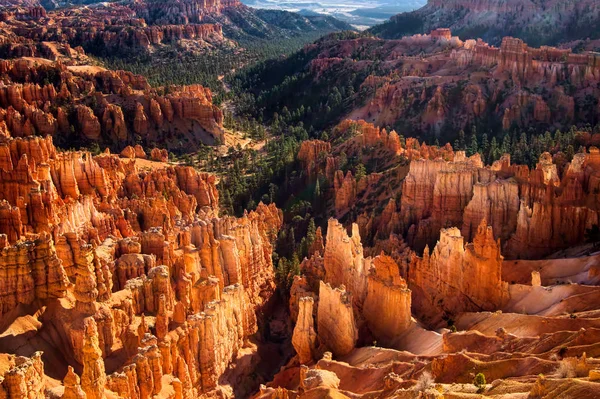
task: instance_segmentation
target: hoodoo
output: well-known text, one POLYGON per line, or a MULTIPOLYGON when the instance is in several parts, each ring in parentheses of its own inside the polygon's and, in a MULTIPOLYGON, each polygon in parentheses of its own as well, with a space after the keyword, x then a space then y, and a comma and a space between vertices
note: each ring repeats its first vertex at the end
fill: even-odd
MULTIPOLYGON (((130 399, 493 398, 600 398, 600 72, 599 5, 598 1, 430 0, 420 9, 398 15, 362 33, 331 16, 252 8, 236 0, 126 0, 115 2, 64 0, 7 0, 0 11, 0 399, 130 399)), ((396 6, 375 1, 371 7, 334 14, 359 25, 369 25, 396 6)))

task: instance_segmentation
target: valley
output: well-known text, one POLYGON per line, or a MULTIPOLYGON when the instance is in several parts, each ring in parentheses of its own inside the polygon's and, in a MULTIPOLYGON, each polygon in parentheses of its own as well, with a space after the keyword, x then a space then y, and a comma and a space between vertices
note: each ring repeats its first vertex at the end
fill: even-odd
POLYGON ((342 3, 334 1, 314 1, 294 2, 269 0, 265 1, 261 0, 246 0, 244 3, 252 7, 263 9, 274 9, 298 12, 304 15, 312 15, 316 14, 329 15, 348 23, 361 30, 374 25, 382 23, 392 16, 402 12, 412 11, 424 5, 425 1, 415 0, 391 1, 374 1, 344 2, 342 3))

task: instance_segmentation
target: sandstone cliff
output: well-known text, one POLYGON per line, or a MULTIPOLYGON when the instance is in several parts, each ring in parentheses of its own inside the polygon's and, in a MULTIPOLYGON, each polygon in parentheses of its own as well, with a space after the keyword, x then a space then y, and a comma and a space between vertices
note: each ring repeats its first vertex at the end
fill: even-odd
POLYGON ((321 282, 319 292, 319 302, 317 322, 318 326, 318 335, 322 344, 336 356, 342 356, 351 352, 354 348, 358 335, 358 331, 355 323, 354 314, 352 307, 352 295, 346 291, 343 287, 334 289, 328 284, 321 282))
POLYGON ((538 258, 583 241, 585 231, 598 222, 598 209, 594 202, 595 177, 587 180, 584 176, 595 176, 597 172, 597 148, 591 148, 589 154, 578 154, 560 179, 548 153, 543 154, 536 168, 531 170, 525 167, 510 164, 510 157, 506 156, 490 167, 483 167, 478 157, 466 159, 459 154, 451 162, 422 160, 412 161, 409 172, 404 182, 400 206, 403 216, 402 231, 406 233, 408 242, 417 250, 422 250, 426 244, 432 246, 440 228, 451 226, 459 227, 467 240, 474 238, 477 226, 485 219, 493 228, 496 239, 500 237, 504 255, 509 258, 538 258))
POLYGON ((6 134, 15 137, 30 136, 34 134, 56 136, 63 141, 69 139, 83 142, 98 141, 120 151, 129 143, 133 143, 136 134, 148 146, 158 143, 168 148, 181 147, 175 138, 183 134, 188 135, 190 141, 199 140, 209 145, 223 138, 223 116, 221 110, 212 104, 212 95, 210 90, 198 85, 173 88, 167 96, 160 90, 151 88, 144 78, 122 71, 109 71, 101 68, 69 67, 59 62, 54 63, 40 59, 21 59, 6 61, 1 73, 5 83, 0 90, 0 121, 6 125, 6 134), (49 75, 58 76, 55 80, 49 83, 41 77, 49 75), (53 107, 48 106, 53 101, 59 101, 61 105, 53 107))
MULTIPOLYGON (((51 369, 51 378, 64 381, 64 397, 104 398, 116 395, 140 399, 179 391, 181 399, 220 392, 219 380, 262 322, 261 316, 275 291, 272 246, 284 217, 275 206, 259 204, 256 210, 241 217, 219 217, 219 199, 215 177, 188 167, 162 165, 151 170, 139 170, 134 161, 106 153, 94 157, 88 152, 57 152, 50 137, 4 138, 1 147, 2 176, 1 239, 0 270, 4 275, 0 295, 2 322, 9 326, 18 306, 38 310, 51 330, 47 345, 74 367, 64 376, 51 369)), ((9 393, 8 397, 44 397, 44 374, 28 376, 25 366, 19 366, 14 378, 28 378, 28 385, 15 380, 23 393, 9 393)), ((130 151, 137 158, 145 156, 142 149, 132 147, 130 151)), ((4 374, 4 385, 11 381, 11 372, 4 374)), ((30 362, 42 364, 39 356, 30 362)))
POLYGON ((409 268, 409 282, 414 296, 413 307, 415 312, 421 319, 433 324, 439 322, 442 315, 453 316, 461 312, 470 311, 496 310, 502 306, 508 298, 508 284, 502 281, 502 259, 499 243, 494 237, 492 229, 484 220, 480 224, 472 243, 465 244, 458 228, 441 229, 439 241, 431 252, 426 248, 422 258, 415 257, 409 268))

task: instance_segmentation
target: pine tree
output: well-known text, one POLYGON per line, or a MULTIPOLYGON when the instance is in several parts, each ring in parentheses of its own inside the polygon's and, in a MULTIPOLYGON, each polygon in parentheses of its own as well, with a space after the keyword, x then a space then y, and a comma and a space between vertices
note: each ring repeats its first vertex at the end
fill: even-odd
POLYGON ((366 176, 366 170, 365 166, 361 163, 360 163, 356 166, 355 173, 355 177, 357 181, 359 181, 364 177, 366 176))
POLYGON ((293 257, 292 258, 290 269, 290 288, 293 281, 293 277, 300 274, 300 262, 298 256, 294 253, 293 257))
POLYGON ((272 183, 270 183, 269 186, 269 197, 270 203, 274 203, 275 201, 276 194, 278 190, 278 186, 276 184, 272 183))
POLYGON ((462 130, 461 129, 458 133, 458 140, 457 138, 458 143, 456 144, 458 144, 456 149, 459 150, 464 150, 466 149, 465 138, 465 132, 462 130))
POLYGON ((472 156, 473 155, 479 151, 478 143, 477 139, 476 134, 473 133, 471 136, 470 140, 470 144, 467 150, 467 154, 468 156, 472 156))
POLYGON ((569 161, 571 161, 572 160, 575 153, 575 151, 573 145, 569 144, 566 149, 566 156, 569 161))
POLYGON ((480 147, 483 154, 487 154, 489 150, 489 144, 488 137, 487 133, 484 133, 482 137, 481 146, 482 147, 480 147))
POLYGON ((501 152, 502 154, 511 153, 511 140, 509 135, 507 134, 505 134, 503 138, 502 144, 501 147, 501 152))
POLYGON ((490 146, 489 153, 488 162, 491 163, 499 159, 501 159, 500 158, 502 154, 497 142, 496 137, 493 137, 490 146))
POLYGON ((308 225, 307 232, 306 236, 308 245, 311 246, 314 242, 316 238, 316 228, 314 220, 314 218, 311 218, 308 225))
POLYGON ((316 204, 319 200, 321 196, 321 193, 319 180, 318 178, 315 185, 314 194, 314 200, 316 204))

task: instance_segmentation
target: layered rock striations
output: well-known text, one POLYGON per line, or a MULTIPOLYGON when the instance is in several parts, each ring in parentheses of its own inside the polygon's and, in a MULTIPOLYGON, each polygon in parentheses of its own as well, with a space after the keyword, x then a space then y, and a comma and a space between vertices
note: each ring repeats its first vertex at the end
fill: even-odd
MULTIPOLYGON (((65 376, 52 369, 51 378, 64 381, 66 397, 102 398, 117 395, 139 399, 176 392, 184 399, 221 391, 220 379, 237 356, 246 347, 249 337, 256 333, 264 310, 274 293, 273 243, 283 220, 282 212, 273 205, 262 205, 240 218, 219 216, 219 200, 215 176, 198 172, 191 167, 160 165, 151 169, 138 169, 135 161, 106 153, 94 157, 88 152, 58 152, 50 137, 4 138, 1 146, 2 160, 2 192, 0 272, 4 275, 0 295, 2 323, 12 323, 17 308, 37 309, 52 332, 47 344, 75 368, 65 376)), ((11 394, 7 397, 38 397, 32 384, 31 393, 11 394)), ((29 380, 38 378, 42 387, 47 383, 43 374, 29 380)), ((132 147, 133 155, 141 158, 144 153, 132 147)), ((190 112, 183 101, 179 112, 190 112)), ((4 375, 5 382, 11 379, 9 372, 4 375)))
MULTIPOLYGON (((312 170, 309 179, 314 179, 314 175, 329 182, 326 187, 334 188, 327 194, 333 196, 333 204, 336 217, 342 220, 347 214, 363 213, 357 221, 362 235, 368 245, 375 236, 386 238, 391 232, 400 233, 399 215, 395 207, 395 198, 399 197, 401 187, 400 183, 405 177, 408 171, 406 165, 408 160, 419 159, 440 159, 450 160, 455 157, 451 146, 429 146, 413 138, 402 139, 394 130, 390 133, 362 120, 357 121, 345 120, 332 130, 332 140, 335 144, 327 155, 324 151, 318 169, 312 170), (373 165, 369 174, 357 179, 354 174, 361 172, 356 168, 347 168, 350 157, 365 165, 373 165), (380 218, 373 212, 380 207, 386 207, 385 215, 380 218)), ((299 155, 302 160, 309 151, 300 149, 299 155)))
POLYGON ((37 300, 43 301, 65 297, 69 283, 67 274, 58 256, 51 238, 49 234, 45 233, 38 236, 33 236, 3 248, 0 257, 0 271, 2 275, 2 284, 0 298, 1 313, 5 314, 19 305, 31 305, 37 300))
POLYGON ((312 140, 308 141, 302 141, 297 157, 302 163, 304 168, 307 172, 308 176, 313 178, 324 170, 325 161, 331 149, 331 144, 320 140, 312 140))
POLYGON ((9 50, 10 56, 41 56, 53 60, 61 59, 72 62, 86 57, 81 46, 94 51, 103 50, 119 54, 132 49, 149 52, 162 45, 188 43, 192 43, 194 48, 200 49, 209 45, 221 45, 224 41, 222 27, 219 23, 205 23, 204 18, 218 16, 222 10, 240 4, 233 2, 210 4, 195 2, 182 2, 167 8, 160 2, 148 1, 146 2, 128 2, 120 4, 101 4, 93 6, 93 11, 84 7, 73 7, 69 11, 61 10, 47 11, 40 7, 27 8, 30 12, 41 16, 34 18, 25 14, 23 8, 11 7, 7 10, 14 13, 13 18, 3 18, 2 24, 5 32, 13 33, 13 45, 9 50), (43 10, 43 15, 37 14, 39 9, 43 10), (35 43, 44 43, 36 47, 35 43), (180 7, 180 14, 175 10, 180 7), (190 17, 183 17, 187 13, 190 17))
POLYGON ((472 243, 465 244, 464 239, 457 228, 441 229, 439 241, 431 252, 427 246, 421 258, 415 257, 409 268, 409 282, 413 292, 413 309, 425 320, 436 322, 442 314, 450 316, 469 311, 489 311, 501 308, 508 298, 508 284, 502 281, 502 258, 499 242, 494 237, 492 229, 484 220, 479 226, 472 243))
POLYGON ((440 229, 453 226, 461 228, 463 236, 468 240, 472 240, 482 220, 487 220, 492 227, 496 238, 500 238, 504 256, 511 258, 539 258, 569 246, 583 242, 586 230, 598 223, 598 209, 595 203, 595 184, 597 149, 592 147, 589 153, 577 155, 560 179, 548 153, 543 154, 536 168, 531 170, 522 166, 510 164, 510 158, 506 156, 490 167, 484 167, 477 157, 469 159, 456 157, 450 162, 439 160, 419 160, 411 162, 410 170, 404 182, 400 206, 403 216, 402 229, 407 235, 408 242, 417 250, 421 250, 427 245, 432 246, 440 229))
MULTIPOLYGON (((509 37, 502 33, 493 43, 453 36, 446 30, 408 36, 403 28, 400 37, 390 39, 355 37, 326 40, 304 50, 308 61, 306 66, 315 80, 336 85, 337 69, 351 70, 353 74, 364 73, 364 78, 359 79, 361 91, 373 93, 367 102, 353 102, 351 95, 347 99, 353 106, 345 117, 356 121, 365 120, 377 126, 403 126, 405 131, 398 131, 398 135, 410 133, 414 137, 441 137, 450 131, 469 130, 473 125, 500 126, 505 130, 542 126, 567 129, 576 122, 596 124, 598 112, 596 104, 589 99, 600 97, 597 84, 600 80, 600 58, 596 52, 578 52, 564 45, 560 48, 544 46, 537 48, 528 45, 521 39, 509 37), (377 77, 367 71, 382 62, 384 66, 377 77)), ((397 135, 390 132, 387 144, 392 151, 397 148, 397 135)), ((380 28, 393 26, 393 21, 380 28)), ((366 137, 375 137, 374 130, 366 137)))
POLYGON ((354 317, 352 302, 352 295, 345 290, 343 286, 339 288, 333 288, 328 284, 321 282, 319 292, 319 302, 317 322, 319 338, 324 345, 329 350, 336 356, 348 355, 354 348, 359 335, 354 317))
POLYGON ((294 281, 290 303, 292 313, 298 315, 292 341, 301 363, 309 363, 316 358, 317 352, 330 351, 336 356, 342 356, 350 353, 360 339, 366 339, 366 331, 378 341, 391 346, 395 344, 396 338, 412 327, 411 314, 411 292, 400 272, 400 268, 394 259, 384 254, 365 258, 357 224, 353 224, 353 232, 350 238, 342 225, 336 219, 329 219, 325 250, 323 256, 318 252, 301 264, 302 277, 297 277, 294 281), (313 313, 316 314, 316 336, 314 330, 313 313))
POLYGON ((311 297, 302 297, 299 301, 299 310, 298 315, 294 329, 292 339, 292 343, 297 354, 298 354, 299 360, 302 364, 311 362, 315 356, 315 352, 317 344, 317 335, 314 326, 313 311, 314 299, 311 297))
MULTIPOLYGON (((209 89, 197 85, 185 86, 169 89, 169 95, 158 89, 152 89, 143 78, 124 71, 111 71, 84 66, 80 67, 68 67, 59 62, 53 63, 46 60, 21 58, 4 62, 1 72, 5 84, 0 89, 0 106, 5 109, 0 113, 0 119, 6 135, 14 137, 25 137, 34 135, 53 136, 60 140, 97 141, 103 142, 120 151, 129 143, 133 143, 135 138, 148 146, 158 143, 168 148, 180 147, 180 134, 210 144, 223 138, 223 116, 221 110, 212 104, 212 94, 209 89), (57 76, 52 82, 43 76, 57 76), (58 106, 50 107, 50 102, 60 102, 58 106)), ((164 155, 155 154, 159 159, 164 159, 164 155)))
POLYGON ((380 255, 373 259, 373 266, 370 271, 367 283, 367 293, 363 307, 363 316, 377 341, 386 346, 394 346, 394 341, 411 326, 411 310, 412 296, 405 280, 401 277, 397 263, 390 256, 380 255))
POLYGON ((480 36, 499 45, 505 35, 517 35, 522 38, 535 37, 538 43, 552 45, 587 38, 594 29, 590 28, 597 23, 600 9, 595 1, 587 0, 574 3, 564 3, 554 0, 549 0, 543 3, 531 2, 525 3, 515 0, 502 1, 496 0, 429 0, 423 7, 404 15, 400 14, 391 18, 392 23, 378 30, 378 34, 384 37, 394 38, 407 33, 404 25, 407 19, 420 22, 407 31, 412 33, 423 33, 433 29, 432 36, 439 37, 449 29, 438 28, 449 28, 466 32, 473 39, 480 36), (478 27, 485 28, 481 34, 475 33, 478 27), (582 17, 584 10, 586 14, 582 17))

